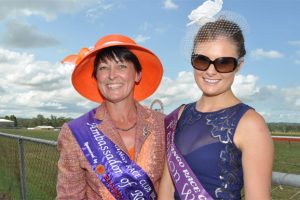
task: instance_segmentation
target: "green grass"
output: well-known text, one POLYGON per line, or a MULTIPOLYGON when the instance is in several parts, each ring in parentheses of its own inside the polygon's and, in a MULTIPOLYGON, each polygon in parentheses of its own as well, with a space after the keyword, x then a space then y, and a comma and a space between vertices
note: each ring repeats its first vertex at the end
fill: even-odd
POLYGON ((277 141, 276 141, 274 144, 275 150, 274 166, 273 169, 275 171, 283 172, 287 173, 300 174, 300 142, 277 141))
MULTIPOLYGON (((27 190, 27 199, 40 199, 47 200, 54 199, 56 195, 56 186, 57 168, 58 154, 55 146, 36 143, 28 141, 24 141, 25 163, 27 190)), ((20 162, 18 141, 15 139, 4 137, 0 137, 0 184, 0 199, 4 199, 4 194, 6 199, 20 199, 20 167, 19 169, 20 162)), ((56 140, 58 132, 50 131, 39 131, 15 129, 0 129, 0 132, 8 133, 49 140, 56 140)))
MULTIPOLYGON (((32 142, 24 142, 26 168, 27 194, 28 199, 54 199, 56 195, 55 189, 56 183, 58 154, 55 146, 37 144, 32 142)), ((17 140, 3 137, 0 137, 0 199, 4 199, 8 200, 21 198, 20 189, 20 183, 19 156, 17 140)), ((275 153, 273 172, 274 171, 289 173, 300 174, 300 142, 294 142, 290 143, 286 141, 274 141, 275 153)), ((0 132, 37 138, 57 141, 58 131, 43 131, 20 129, 0 129, 0 132)), ((277 200, 288 199, 298 192, 300 188, 296 188, 285 186, 272 185, 272 199, 277 200)), ((300 136, 300 133, 290 133, 286 134, 282 133, 271 133, 275 135, 291 135, 300 136)), ((294 199, 300 199, 300 194, 293 198, 294 199)))
POLYGON ((12 140, 7 138, 0 137, 0 156, 0 178, 0 199, 21 199, 20 186, 21 186, 20 181, 20 176, 19 163, 18 165, 19 160, 18 145, 16 140, 12 140))
POLYGON ((7 133, 11 134, 24 136, 29 137, 40 138, 38 139, 52 140, 56 141, 59 133, 59 131, 47 130, 36 130, 18 129, 0 129, 0 132, 7 133))
POLYGON ((35 143, 27 143, 26 147, 25 145, 26 151, 25 157, 26 163, 26 175, 28 186, 28 199, 53 199, 56 195, 56 187, 55 189, 56 184, 57 168, 58 154, 55 146, 42 145, 35 143))
MULTIPOLYGON (((274 171, 286 173, 299 174, 300 176, 300 142, 277 141, 276 141, 274 144, 275 152, 273 170, 274 171)), ((275 185, 275 183, 272 187, 272 199, 277 200, 289 199, 291 197, 299 191, 300 191, 300 188, 294 188, 294 187, 275 185)), ((291 199, 300 199, 300 193, 293 198, 291 199)))

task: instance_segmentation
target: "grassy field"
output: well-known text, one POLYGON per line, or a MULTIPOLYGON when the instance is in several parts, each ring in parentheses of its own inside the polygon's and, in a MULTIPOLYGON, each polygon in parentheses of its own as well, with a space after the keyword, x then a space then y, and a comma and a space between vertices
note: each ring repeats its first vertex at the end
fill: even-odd
MULTIPOLYGON (((286 173, 299 174, 300 176, 300 142, 293 142, 289 143, 288 141, 276 141, 275 143, 274 141, 275 152, 275 156, 274 160, 273 171, 282 172, 286 173)), ((298 193, 295 197, 294 195, 298 192, 300 191, 300 188, 295 188, 286 186, 274 185, 272 187, 272 199, 280 200, 291 199, 300 199, 300 194, 298 193)))
POLYGON ((38 139, 52 140, 56 141, 59 133, 59 131, 47 130, 36 130, 18 129, 0 129, 0 132, 13 134, 15 135, 19 135, 29 137, 40 138, 38 139))
POLYGON ((273 171, 276 171, 288 173, 300 174, 300 142, 277 141, 276 141, 274 144, 275 148, 275 155, 273 171))
MULTIPOLYGON (((30 142, 25 142, 24 144, 26 165, 27 193, 28 199, 54 199, 55 195, 55 188, 57 172, 56 166, 58 158, 56 147, 47 145, 42 145, 30 142)), ((19 149, 17 141, 12 139, 0 137, 0 178, 0 199, 21 199, 20 188, 20 183, 19 178, 20 174, 19 165, 19 149)), ((273 171, 300 174, 300 142, 275 141, 274 143, 275 149, 275 155, 273 171)), ((57 141, 58 131, 42 131, 18 129, 0 129, 0 132, 37 138, 57 141)), ((300 199, 300 193, 294 197, 292 196, 300 190, 300 188, 296 188, 284 186, 272 185, 272 199, 280 200, 292 198, 290 199, 300 199)), ((287 134, 281 133, 272 133, 275 135, 289 135, 300 136, 300 133, 292 133, 287 134)))
MULTIPOLYGON (((26 176, 27 199, 50 199, 54 199, 56 195, 56 191, 55 188, 56 184, 57 168, 58 154, 55 146, 37 143, 28 141, 24 141, 25 166, 26 176)), ((0 137, 0 178, 0 199, 21 199, 20 184, 20 160, 18 140, 5 137, 0 137)), ((23 130, 19 129, 13 130, 6 130, 0 129, 0 132, 8 133, 30 137, 32 137, 49 140, 56 140, 59 132, 49 131, 45 131, 23 130)))

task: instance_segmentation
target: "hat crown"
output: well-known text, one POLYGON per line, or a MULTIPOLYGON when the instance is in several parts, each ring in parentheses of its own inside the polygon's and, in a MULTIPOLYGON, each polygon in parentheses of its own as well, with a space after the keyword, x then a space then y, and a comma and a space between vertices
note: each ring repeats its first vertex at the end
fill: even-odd
POLYGON ((129 44, 136 45, 136 43, 130 38, 126 36, 118 34, 111 34, 106 36, 105 36, 98 40, 96 44, 95 45, 95 49, 103 48, 104 47, 109 46, 113 46, 125 44, 129 44))

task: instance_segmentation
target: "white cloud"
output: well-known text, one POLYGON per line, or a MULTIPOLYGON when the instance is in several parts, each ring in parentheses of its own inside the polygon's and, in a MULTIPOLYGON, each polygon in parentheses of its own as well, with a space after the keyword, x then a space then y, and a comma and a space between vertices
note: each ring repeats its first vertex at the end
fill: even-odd
MULTIPOLYGON (((86 16, 93 22, 102 16, 104 12, 110 11, 119 6, 120 6, 120 3, 112 3, 112 1, 110 0, 108 4, 107 1, 108 0, 99 0, 91 7, 93 8, 89 8, 86 13, 86 16)), ((92 1, 91 3, 93 3, 92 1)))
POLYGON ((281 58, 285 56, 281 53, 277 51, 273 50, 266 51, 260 48, 250 52, 250 56, 254 57, 255 58, 281 58))
POLYGON ((24 16, 40 16, 49 21, 56 19, 58 13, 71 13, 76 12, 91 5, 95 4, 99 0, 84 0, 86 1, 78 0, 63 0, 65 1, 57 0, 46 1, 36 0, 28 0, 24 1, 16 0, 2 0, 0 8, 0 21, 7 18, 16 18, 24 16))
POLYGON ((11 51, 1 48, 0 49, 0 62, 2 65, 5 64, 9 64, 13 63, 18 62, 17 58, 18 59, 25 61, 25 63, 29 61, 27 60, 31 60, 33 59, 33 55, 29 55, 25 53, 20 53, 11 51))
POLYGON ((1 39, 1 45, 9 47, 26 48, 45 47, 58 45, 59 41, 47 34, 40 33, 37 29, 37 28, 31 25, 24 23, 21 22, 17 20, 8 20, 4 34, 1 39))
MULTIPOLYGON (((72 65, 62 65, 58 63, 52 63, 35 59, 34 55, 25 52, 21 53, 0 48, 0 116, 15 114, 18 117, 33 117, 40 113, 45 116, 56 115, 54 116, 76 117, 96 106, 96 104, 84 99, 72 87, 70 81, 72 65)), ((271 85, 259 86, 258 83, 259 78, 254 75, 237 75, 233 85, 233 90, 240 99, 252 106, 265 117, 268 122, 277 121, 300 122, 300 86, 292 88, 280 88, 271 85)), ((165 107, 165 113, 168 113, 180 105, 198 100, 202 93, 195 83, 193 73, 191 72, 181 71, 175 79, 164 77, 157 91, 149 98, 141 103, 149 107, 154 99, 158 99, 162 101, 165 107)))
POLYGON ((140 33, 139 35, 138 35, 133 39, 138 43, 143 43, 148 40, 150 39, 150 37, 141 35, 140 33))
POLYGON ((38 114, 42 114, 49 116, 52 114, 57 116, 74 117, 88 110, 86 105, 88 105, 92 108, 94 104, 86 100, 74 91, 71 85, 70 80, 72 69, 58 63, 52 63, 44 61, 37 61, 32 54, 15 52, 3 49, 0 48, 0 83, 1 87, 0 106, 0 116, 3 116, 13 114, 19 117, 32 117, 38 114), (77 104, 79 102, 84 102, 85 100, 89 103, 85 103, 77 104))
POLYGON ((288 88, 282 89, 283 94, 287 103, 293 108, 298 108, 300 111, 300 86, 292 88, 288 88))
MULTIPOLYGON (((199 99, 202 93, 196 84, 194 80, 194 76, 192 72, 187 72, 183 71, 178 74, 178 76, 175 81, 165 76, 160 86, 156 92, 148 99, 144 102, 149 106, 154 99, 160 99, 165 106, 166 113, 170 112, 173 109, 180 104, 195 101, 199 99)), ((258 88, 257 83, 258 77, 251 75, 247 75, 245 76, 241 75, 237 75, 233 84, 232 88, 234 92, 241 100, 251 102, 265 99, 272 94, 273 87, 269 85, 269 88, 258 88), (263 95, 268 93, 268 96, 263 95)))
MULTIPOLYGON (((194 76, 192 72, 187 72, 183 71, 178 74, 178 76, 175 81, 165 76, 160 86, 156 92, 146 101, 148 105, 149 103, 155 99, 160 99, 166 107, 166 110, 170 112, 174 106, 177 106, 183 103, 186 103, 198 100, 202 93, 196 84, 194 80, 194 76)), ((242 76, 244 75, 237 75, 233 84, 232 88, 235 94, 242 100, 249 101, 250 103, 254 99, 258 100, 258 99, 262 100, 264 97, 261 93, 266 93, 267 88, 262 91, 259 90, 263 89, 257 86, 258 77, 251 75, 242 76)))
POLYGON ((240 98, 243 99, 247 99, 251 96, 258 92, 259 88, 257 88, 256 83, 258 79, 259 78, 253 75, 249 75, 245 76, 241 75, 237 75, 235 78, 232 88, 233 92, 240 98))
POLYGON ((32 90, 38 90, 43 91, 46 89, 51 89, 60 88, 62 83, 63 85, 67 78, 66 74, 70 74, 70 71, 65 71, 69 69, 64 67, 64 66, 58 63, 54 64, 44 61, 35 61, 33 55, 25 53, 21 53, 0 49, 0 59, 8 61, 0 63, 0 69, 2 72, 0 81, 7 84, 15 85, 19 87, 24 87, 28 88, 32 90))
POLYGON ((164 8, 168 10, 174 10, 178 9, 178 5, 173 2, 173 0, 165 0, 164 3, 164 8))
POLYGON ((65 1, 57 0, 46 1, 36 0, 2 0, 0 8, 0 21, 4 21, 4 32, 1 38, 0 42, 3 47, 22 48, 26 48, 47 47, 57 45, 59 44, 59 41, 54 37, 46 33, 40 32, 36 26, 24 23, 27 19, 26 17, 38 16, 41 17, 47 21, 52 21, 56 19, 59 14, 74 13, 89 7, 97 3, 102 5, 102 7, 107 9, 104 4, 102 4, 103 0, 87 0, 83 1, 79 0, 63 0, 65 1))
POLYGON ((183 71, 178 74, 178 76, 176 80, 166 77, 164 77, 157 91, 148 99, 145 102, 146 105, 150 105, 153 100, 158 99, 162 101, 165 107, 165 110, 167 114, 169 112, 177 106, 181 105, 182 103, 186 103, 190 102, 195 101, 201 96, 201 92, 196 84, 194 80, 194 77, 192 72, 187 72, 183 71))
MULTIPOLYGON (((249 74, 247 75, 236 75, 232 88, 234 93, 244 102, 255 108, 257 112, 263 115, 267 122, 300 122, 300 86, 296 88, 289 88, 281 89, 274 85, 259 86, 258 83, 259 77, 249 74)), ((169 113, 180 105, 196 101, 199 99, 202 93, 195 83, 193 73, 184 71, 179 73, 177 78, 175 79, 164 77, 157 91, 149 98, 142 103, 149 106, 156 98, 163 102, 165 114, 169 113)))

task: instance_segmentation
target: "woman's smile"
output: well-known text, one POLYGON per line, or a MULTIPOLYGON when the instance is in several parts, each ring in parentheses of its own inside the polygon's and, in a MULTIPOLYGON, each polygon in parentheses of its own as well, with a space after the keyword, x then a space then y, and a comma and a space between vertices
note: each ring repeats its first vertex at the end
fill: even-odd
POLYGON ((216 84, 220 82, 222 80, 220 79, 213 79, 203 78, 206 83, 212 84, 216 84))
POLYGON ((121 88, 123 85, 124 84, 118 83, 111 83, 107 84, 107 87, 112 90, 121 88))

